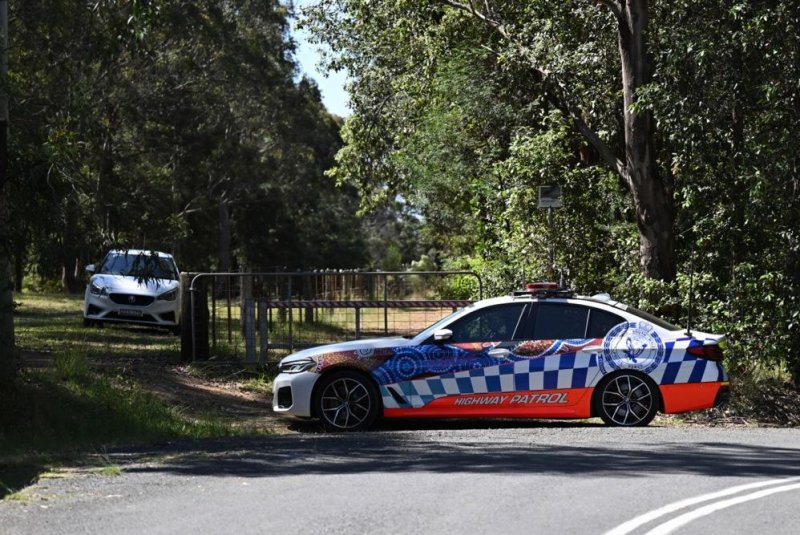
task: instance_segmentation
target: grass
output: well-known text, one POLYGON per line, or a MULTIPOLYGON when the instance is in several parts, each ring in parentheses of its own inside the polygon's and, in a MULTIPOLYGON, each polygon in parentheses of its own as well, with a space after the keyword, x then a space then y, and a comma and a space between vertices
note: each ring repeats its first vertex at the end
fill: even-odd
MULTIPOLYGON (((18 490, 64 462, 81 462, 87 455, 115 446, 166 440, 215 437, 253 433, 252 429, 242 427, 211 414, 187 416, 178 407, 167 405, 148 392, 130 371, 139 363, 162 365, 177 364, 179 359, 179 339, 165 331, 134 327, 116 327, 112 329, 84 328, 80 311, 80 298, 71 296, 24 294, 14 297, 20 304, 15 315, 17 345, 25 352, 42 358, 45 367, 33 369, 23 368, 15 383, 0 396, 0 497, 19 496, 18 490)), ((111 476, 121 474, 121 468, 102 461, 95 473, 111 476)), ((253 374, 254 385, 267 381, 253 374)))
POLYGON ((180 339, 166 330, 133 326, 121 326, 113 328, 87 328, 82 325, 81 305, 82 297, 57 294, 38 294, 24 293, 15 295, 15 300, 20 304, 15 313, 15 327, 18 346, 29 351, 50 353, 74 346, 78 348, 90 362, 95 359, 106 360, 110 358, 143 358, 168 362, 175 362, 180 348, 180 339))

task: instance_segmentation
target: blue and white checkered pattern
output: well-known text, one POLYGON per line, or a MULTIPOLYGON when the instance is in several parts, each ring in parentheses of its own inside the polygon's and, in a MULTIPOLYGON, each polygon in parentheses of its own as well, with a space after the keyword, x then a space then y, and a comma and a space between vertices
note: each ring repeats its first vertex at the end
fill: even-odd
MULTIPOLYGON (((664 361, 648 375, 658 384, 664 385, 690 383, 726 381, 728 378, 721 365, 717 362, 697 357, 688 353, 684 350, 668 351, 664 361)), ((671 344, 667 345, 671 350, 671 344)))
MULTIPOLYGON (((420 408, 436 399, 448 396, 459 395, 583 388, 595 386, 602 377, 597 353, 580 352, 517 360, 502 364, 380 386, 385 408, 420 408), (399 403, 397 397, 392 395, 389 388, 409 403, 399 403)), ((722 368, 718 363, 687 354, 684 349, 673 351, 674 343, 668 343, 664 361, 649 374, 659 384, 668 384, 721 381, 727 379, 722 368)))
POLYGON ((416 380, 401 382, 381 387, 384 404, 386 408, 408 407, 408 405, 400 405, 387 389, 392 388, 406 399, 411 407, 418 408, 438 398, 453 395, 522 391, 580 388, 587 386, 599 372, 597 357, 593 354, 579 352, 528 359, 416 380))

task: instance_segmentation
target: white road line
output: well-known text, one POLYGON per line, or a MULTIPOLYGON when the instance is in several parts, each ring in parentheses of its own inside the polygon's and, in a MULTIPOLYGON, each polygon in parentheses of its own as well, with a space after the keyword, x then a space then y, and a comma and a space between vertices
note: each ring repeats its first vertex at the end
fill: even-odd
POLYGON ((636 517, 604 533, 604 535, 626 535, 639 527, 665 515, 694 505, 739 493, 745 491, 766 487, 772 485, 783 484, 800 480, 800 477, 767 480, 735 486, 719 491, 681 500, 667 505, 636 517))
POLYGON ((713 503, 684 514, 662 524, 647 533, 647 535, 666 535, 683 526, 697 519, 711 514, 717 511, 746 502, 756 500, 774 494, 796 490, 800 490, 800 483, 776 487, 755 492, 734 498, 713 503))

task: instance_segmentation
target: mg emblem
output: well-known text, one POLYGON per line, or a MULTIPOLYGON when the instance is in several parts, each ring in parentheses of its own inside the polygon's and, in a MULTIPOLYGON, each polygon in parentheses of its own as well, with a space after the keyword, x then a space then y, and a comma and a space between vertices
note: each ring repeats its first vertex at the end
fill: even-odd
POLYGON ((136 297, 132 295, 131 294, 128 298, 128 302, 131 304, 134 304, 136 301, 136 297))

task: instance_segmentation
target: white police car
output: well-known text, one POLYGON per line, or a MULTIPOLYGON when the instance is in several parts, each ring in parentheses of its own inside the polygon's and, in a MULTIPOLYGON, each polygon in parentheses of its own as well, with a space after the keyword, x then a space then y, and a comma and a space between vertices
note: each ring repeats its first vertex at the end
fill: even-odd
POLYGON ((280 361, 280 373, 274 381, 273 408, 275 412, 320 419, 326 429, 346 431, 366 429, 379 417, 466 417, 585 418, 598 415, 608 426, 646 426, 658 412, 676 413, 709 408, 725 400, 730 386, 722 362, 723 335, 691 332, 611 299, 606 293, 587 298, 559 289, 555 283, 539 283, 508 296, 480 301, 451 314, 410 339, 394 338, 354 341, 317 347, 295 353, 280 361))

